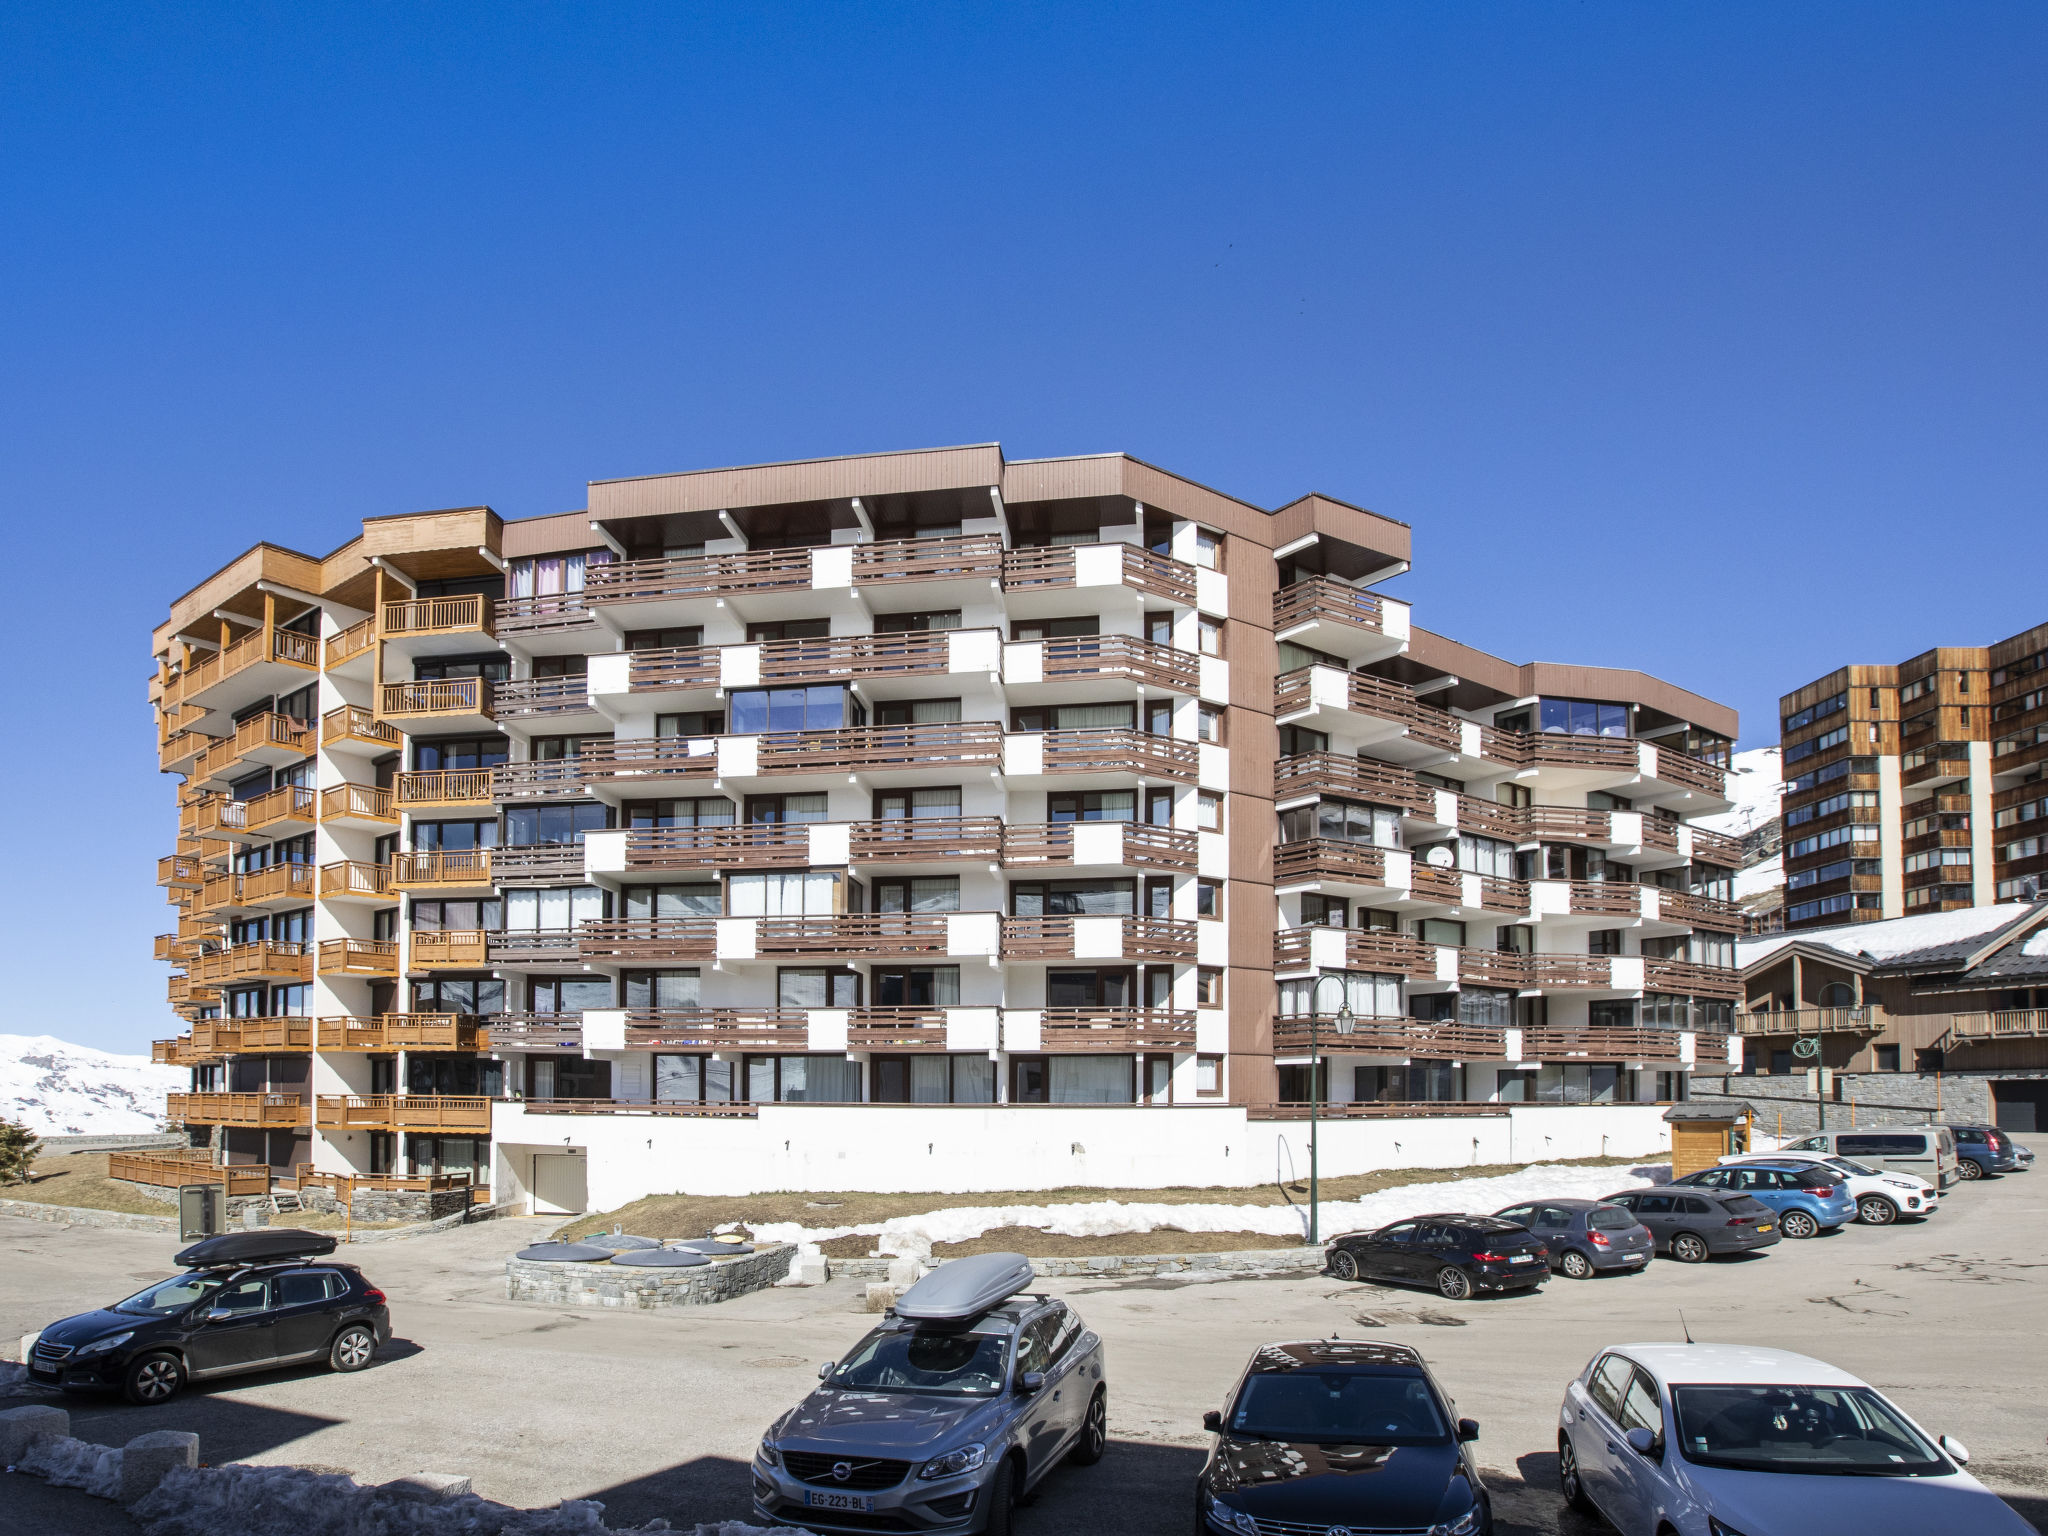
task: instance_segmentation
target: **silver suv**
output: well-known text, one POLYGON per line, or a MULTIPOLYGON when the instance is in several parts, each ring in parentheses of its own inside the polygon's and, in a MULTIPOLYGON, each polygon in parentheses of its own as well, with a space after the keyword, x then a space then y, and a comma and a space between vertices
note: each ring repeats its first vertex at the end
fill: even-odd
POLYGON ((1018 1499, 1064 1459, 1085 1466, 1101 1460, 1106 1444, 1106 1390, 1103 1343, 1061 1300, 1019 1293, 1032 1278, 1028 1261, 1015 1254, 988 1254, 946 1263, 906 1292, 892 1312, 845 1357, 820 1367, 821 1385, 768 1429, 753 1461, 754 1513, 766 1521, 828 1532, 1008 1533, 1018 1499))

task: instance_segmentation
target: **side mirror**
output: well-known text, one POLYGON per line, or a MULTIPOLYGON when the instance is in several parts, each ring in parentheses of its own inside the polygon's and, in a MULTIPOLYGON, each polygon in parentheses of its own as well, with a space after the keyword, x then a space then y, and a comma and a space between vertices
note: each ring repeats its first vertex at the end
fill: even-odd
POLYGON ((1625 1437, 1627 1443, 1637 1454, 1646 1458, 1652 1457, 1656 1453, 1657 1436, 1647 1428, 1638 1427, 1629 1430, 1625 1437))
POLYGON ((1043 1373, 1032 1371, 1021 1374, 1017 1381, 1017 1391, 1024 1395, 1035 1395, 1043 1389, 1045 1379, 1043 1373))
POLYGON ((237 1314, 226 1308, 211 1308, 204 1315, 204 1321, 211 1323, 221 1323, 233 1320, 237 1314))
POLYGON ((820 1380, 825 1380, 830 1378, 836 1370, 836 1362, 828 1361, 821 1364, 818 1368, 817 1375, 820 1380))
POLYGON ((1939 1441, 1941 1449, 1959 1466, 1966 1466, 1971 1458, 1967 1447, 1951 1436, 1943 1435, 1939 1441))
POLYGON ((1203 1415, 1202 1424, 1204 1431, 1212 1433, 1220 1433, 1223 1428, 1223 1418, 1221 1412, 1216 1410, 1210 1410, 1203 1415))
POLYGON ((1457 1421, 1456 1439, 1461 1443, 1475 1442, 1480 1436, 1480 1426, 1477 1421, 1467 1418, 1462 1418, 1457 1421))

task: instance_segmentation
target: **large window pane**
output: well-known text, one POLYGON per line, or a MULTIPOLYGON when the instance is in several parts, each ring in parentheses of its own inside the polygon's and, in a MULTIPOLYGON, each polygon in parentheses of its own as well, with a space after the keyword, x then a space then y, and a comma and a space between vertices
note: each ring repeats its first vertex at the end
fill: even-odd
POLYGON ((1131 1103, 1133 1097, 1131 1057, 1118 1055, 1092 1056, 1049 1056, 1049 1101, 1055 1103, 1131 1103))
POLYGON ((954 1103, 993 1103, 995 1099, 995 1063, 986 1057, 959 1055, 950 1058, 952 1066, 952 1095, 954 1103))

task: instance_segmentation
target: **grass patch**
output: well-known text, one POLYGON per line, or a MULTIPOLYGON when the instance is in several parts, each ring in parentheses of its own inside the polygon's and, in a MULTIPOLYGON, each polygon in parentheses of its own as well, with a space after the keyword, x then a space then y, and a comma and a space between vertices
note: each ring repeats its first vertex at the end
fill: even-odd
POLYGON ((52 1205, 161 1216, 176 1216, 176 1203, 153 1200, 107 1177, 108 1157, 107 1152, 40 1156, 33 1165, 30 1183, 0 1186, 0 1198, 52 1205))
MULTIPOLYGON (((1280 1188, 1271 1183, 1253 1187, 1196 1187, 1157 1189, 1063 1187, 1058 1189, 960 1194, 878 1194, 847 1192, 782 1192, 745 1196, 660 1195, 647 1197, 609 1212, 590 1214, 563 1229, 568 1238, 609 1231, 615 1223, 629 1233, 655 1238, 698 1238, 724 1223, 796 1222, 808 1227, 869 1225, 945 1209, 971 1206, 1076 1204, 1103 1201, 1191 1204, 1276 1205, 1286 1203, 1280 1188)), ((1349 1201, 1392 1188, 1478 1177, 1494 1177, 1522 1171, 1526 1163, 1445 1168, 1383 1170, 1320 1180, 1320 1198, 1325 1202, 1349 1201)), ((1168 1248, 1117 1249, 1112 1238, 1087 1239, 1086 1253, 1196 1251, 1186 1241, 1192 1234, 1169 1233, 1181 1243, 1168 1248)), ((1558 1166, 1632 1166, 1659 1159, 1611 1157, 1561 1161, 1558 1166)), ((1258 1242, 1232 1242, 1230 1248, 1293 1244, 1267 1237, 1258 1242)), ((864 1256, 872 1245, 870 1238, 840 1240, 863 1245, 847 1256, 864 1256)), ((1288 1188, 1294 1204, 1306 1200, 1305 1183, 1288 1188)))

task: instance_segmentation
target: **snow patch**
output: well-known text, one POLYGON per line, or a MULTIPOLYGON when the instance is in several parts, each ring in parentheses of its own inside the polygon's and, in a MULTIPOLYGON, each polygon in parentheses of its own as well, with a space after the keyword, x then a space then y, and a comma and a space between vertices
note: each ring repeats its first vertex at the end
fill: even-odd
POLYGON ((2048 956, 2048 926, 2044 926, 2026 939, 2022 947, 2022 954, 2032 957, 2048 956))
POLYGON ((42 1476, 53 1486, 79 1488, 96 1497, 113 1498, 119 1490, 122 1451, 67 1436, 55 1436, 32 1442, 17 1464, 19 1470, 42 1476))
POLYGON ((1750 896, 1781 887, 1784 882, 1782 854, 1774 854, 1770 858, 1738 871, 1733 879, 1733 893, 1736 900, 1740 901, 1750 896))
POLYGON ((39 1136, 94 1134, 146 1134, 164 1127, 164 1094, 189 1087, 189 1073, 184 1069, 152 1063, 146 1056, 108 1053, 47 1036, 0 1034, 0 1117, 23 1124, 39 1136))
POLYGON ((1777 746, 1734 754, 1727 780, 1727 793, 1734 806, 1729 812, 1697 818, 1695 824, 1711 831, 1739 838, 1779 816, 1782 795, 1781 754, 1777 746))
MULTIPOLYGON (((756 1241, 815 1243, 846 1236, 874 1236, 881 1252, 915 1251, 916 1245, 967 1241, 1001 1227, 1020 1226, 1064 1236, 1095 1237, 1166 1230, 1190 1232, 1250 1232, 1274 1236, 1303 1236, 1307 1213, 1301 1205, 1243 1205, 1100 1201, 1070 1204, 960 1207, 866 1224, 812 1228, 793 1222, 749 1224, 756 1241)), ((1524 1200, 1547 1197, 1590 1198, 1668 1180, 1668 1164, 1627 1167, 1534 1166, 1512 1174, 1405 1185, 1350 1201, 1321 1203, 1322 1229, 1329 1232, 1372 1229, 1409 1216, 1446 1211, 1486 1212, 1524 1200)))

